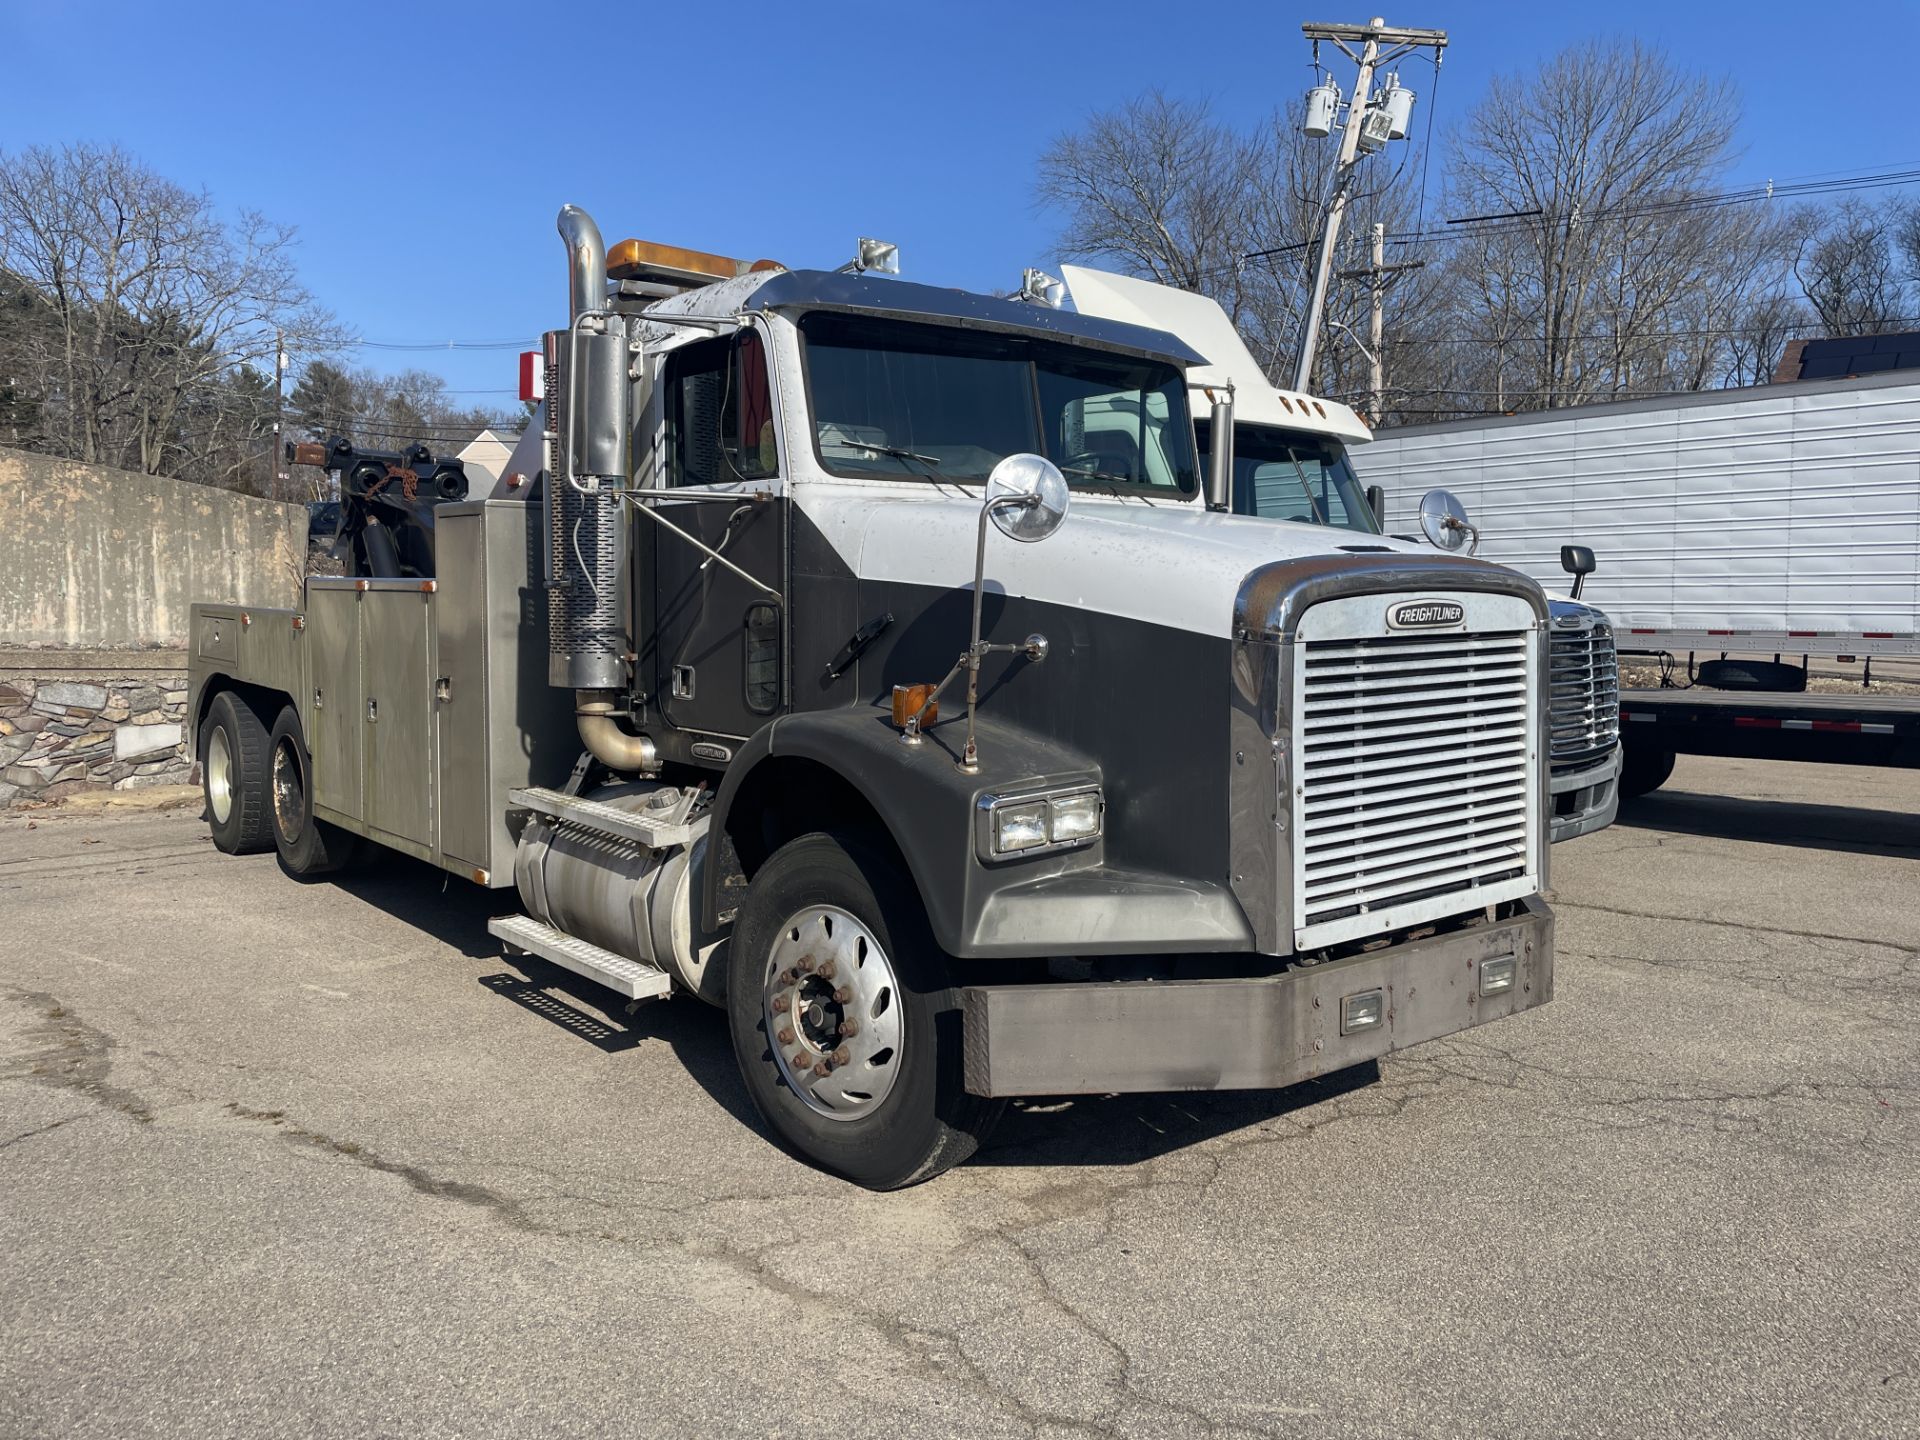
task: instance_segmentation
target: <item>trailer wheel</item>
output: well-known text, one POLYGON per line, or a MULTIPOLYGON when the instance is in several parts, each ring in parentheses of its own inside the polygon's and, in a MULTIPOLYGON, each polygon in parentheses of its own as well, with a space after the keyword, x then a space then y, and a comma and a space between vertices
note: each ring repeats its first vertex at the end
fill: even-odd
POLYGON ((267 732, 254 710, 232 691, 223 691, 214 698, 200 735, 199 756, 202 769, 206 814, 216 847, 227 854, 245 854, 263 851, 272 845, 267 777, 269 745, 267 732))
POLYGON ((754 876, 738 914, 729 948, 727 1007, 736 1059, 754 1104, 782 1141, 806 1160, 873 1190, 890 1190, 928 1179, 969 1157, 1000 1116, 1005 1104, 969 1095, 962 1084, 960 1008, 944 956, 934 942, 912 883, 894 858, 860 841, 815 833, 784 844, 754 876))
POLYGON ((1629 745, 1624 748, 1619 786, 1620 795, 1631 799, 1643 796, 1657 789, 1669 779, 1675 766, 1676 756, 1674 751, 1643 746, 1629 745))
POLYGON ((269 787, 274 841, 284 866, 295 875, 321 875, 338 870, 353 861, 358 837, 313 815, 310 760, 296 709, 290 704, 282 710, 272 730, 269 745, 269 787))
POLYGON ((1697 684, 1720 690, 1801 693, 1807 689, 1807 671, 1804 667, 1776 661, 1715 659, 1700 662, 1697 684))

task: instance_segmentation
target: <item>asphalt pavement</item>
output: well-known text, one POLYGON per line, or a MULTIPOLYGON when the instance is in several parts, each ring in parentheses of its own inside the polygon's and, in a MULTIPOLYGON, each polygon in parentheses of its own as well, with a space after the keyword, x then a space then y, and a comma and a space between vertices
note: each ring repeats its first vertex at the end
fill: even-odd
POLYGON ((1910 1435, 1920 1424, 1920 774, 1683 758, 1671 783, 1609 830, 1555 850, 1559 991, 1554 1004, 1334 1079, 1277 1093, 1124 1097, 1022 1104, 971 1164, 908 1192, 873 1196, 805 1167, 777 1149, 751 1115, 718 1014, 682 997, 627 1015, 613 998, 535 960, 505 961, 484 924, 514 904, 401 858, 341 882, 297 883, 268 857, 221 857, 192 811, 0 818, 0 1433, 40 1435, 1501 1436, 1910 1435))

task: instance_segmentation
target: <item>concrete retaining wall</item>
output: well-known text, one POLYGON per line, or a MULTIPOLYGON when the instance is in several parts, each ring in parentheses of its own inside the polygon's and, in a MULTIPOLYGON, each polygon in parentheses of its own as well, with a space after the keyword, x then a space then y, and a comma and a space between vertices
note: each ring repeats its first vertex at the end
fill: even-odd
POLYGON ((186 748, 187 658, 184 651, 72 652, 0 651, 0 809, 36 801, 58 799, 82 790, 123 790, 197 782, 196 767, 186 748))
POLYGON ((303 506, 266 501, 208 487, 0 449, 0 646, 40 644, 78 647, 185 646, 188 638, 190 605, 196 601, 227 601, 263 607, 297 607, 306 559, 306 513, 303 506))

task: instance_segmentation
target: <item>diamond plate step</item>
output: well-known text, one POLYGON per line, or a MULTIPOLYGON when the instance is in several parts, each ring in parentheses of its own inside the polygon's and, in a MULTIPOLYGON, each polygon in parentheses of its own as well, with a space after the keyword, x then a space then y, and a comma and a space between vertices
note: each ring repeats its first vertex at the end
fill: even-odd
POLYGON ((569 935, 526 916, 498 917, 489 922, 488 931, 512 948, 539 956, 632 999, 664 997, 671 991, 671 980, 667 973, 651 965, 635 961, 569 935))
POLYGON ((664 848, 691 843, 704 829, 704 820, 691 824, 672 824, 648 817, 645 813, 568 795, 547 788, 526 788, 509 790, 509 803, 552 818, 561 823, 575 825, 601 834, 635 841, 653 848, 664 848))

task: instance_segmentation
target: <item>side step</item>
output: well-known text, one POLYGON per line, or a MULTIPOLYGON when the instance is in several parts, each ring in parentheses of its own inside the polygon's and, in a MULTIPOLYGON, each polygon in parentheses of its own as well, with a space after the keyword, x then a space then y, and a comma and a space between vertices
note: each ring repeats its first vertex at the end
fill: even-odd
POLYGON ((518 951, 534 954, 635 1000, 667 996, 671 989, 671 977, 663 970, 613 953, 525 916, 499 917, 489 921, 488 932, 518 951))
POLYGON ((673 823, 650 817, 646 812, 626 809, 544 788, 526 788, 509 790, 509 805, 531 810, 561 823, 574 825, 600 834, 635 841, 654 849, 689 844, 704 831, 704 818, 699 824, 673 823))

